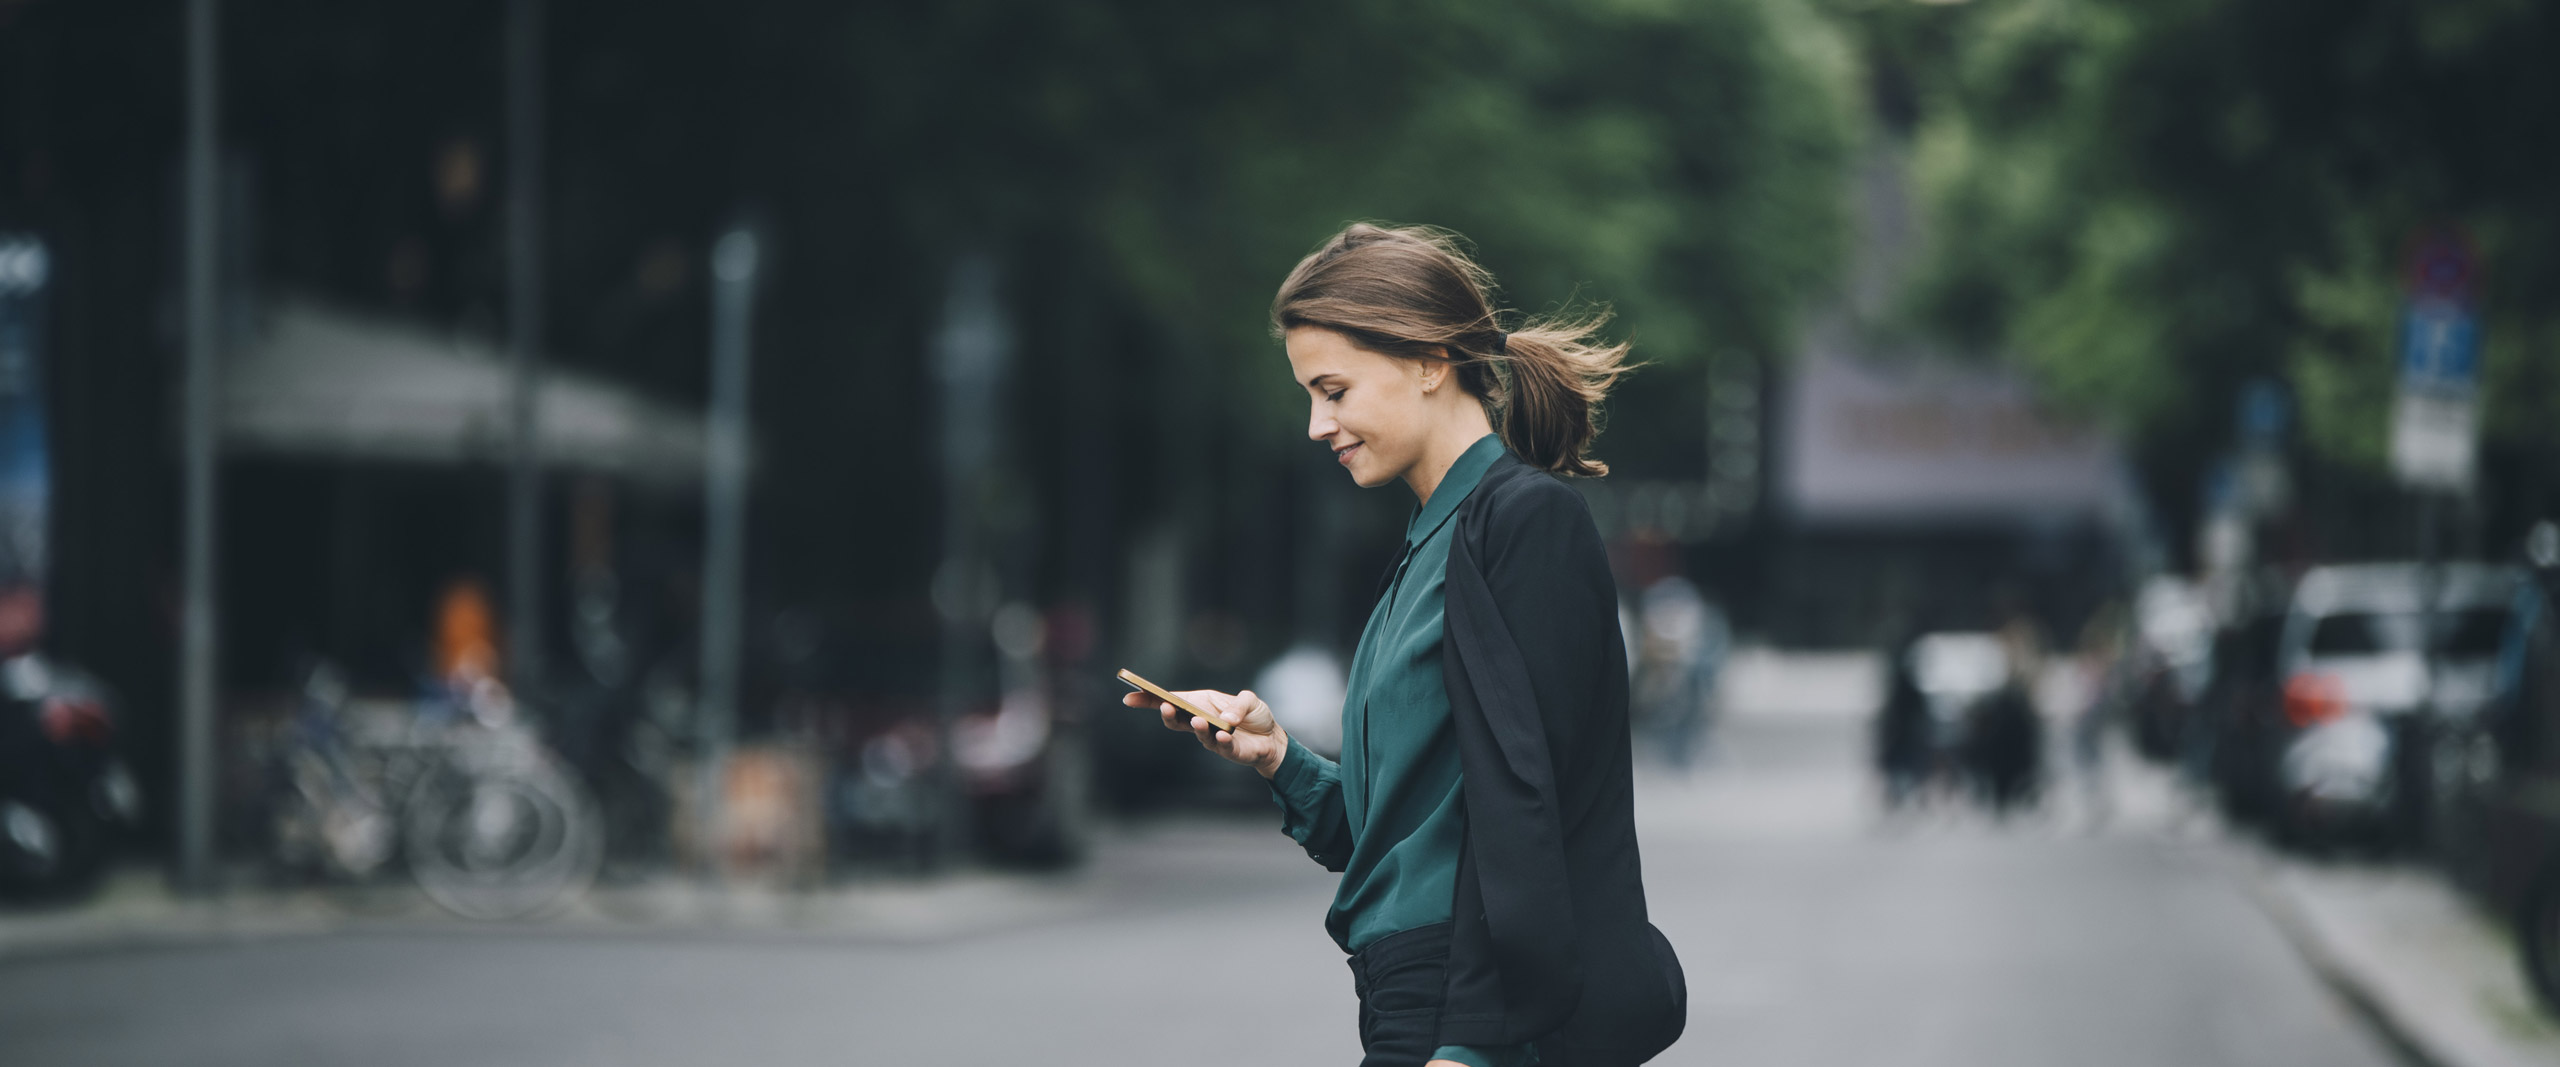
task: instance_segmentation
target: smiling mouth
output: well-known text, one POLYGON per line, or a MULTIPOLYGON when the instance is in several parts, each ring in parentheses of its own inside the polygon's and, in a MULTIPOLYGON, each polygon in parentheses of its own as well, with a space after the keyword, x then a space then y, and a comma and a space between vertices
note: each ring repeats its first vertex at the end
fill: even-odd
POLYGON ((1336 451, 1337 461, 1341 464, 1347 466, 1354 454, 1358 452, 1362 445, 1356 443, 1336 451))

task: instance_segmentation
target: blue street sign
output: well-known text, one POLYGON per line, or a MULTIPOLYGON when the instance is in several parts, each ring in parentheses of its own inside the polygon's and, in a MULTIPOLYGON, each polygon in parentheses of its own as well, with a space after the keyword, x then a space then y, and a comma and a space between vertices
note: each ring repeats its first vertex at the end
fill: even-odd
POLYGON ((2271 378, 2253 377, 2243 384, 2240 396, 2240 437, 2244 445, 2271 449, 2280 447, 2288 428, 2291 416, 2290 398, 2283 385, 2271 378))
POLYGON ((2442 392, 2470 391, 2477 382, 2479 332, 2477 316, 2464 304, 2448 299, 2421 296, 2413 299, 2404 308, 2400 337, 2400 383, 2403 388, 2442 392))
POLYGON ((0 590, 29 584, 41 593, 45 581, 50 483, 49 437, 43 387, 46 356, 46 305, 50 282, 50 259, 46 244, 32 235, 0 233, 0 590))
POLYGON ((2452 492, 2469 492, 2476 471, 2480 326, 2475 309, 2477 265, 2469 244, 2457 228, 2442 227, 2419 234, 2412 244, 2399 337, 2399 381, 2392 414, 2391 458, 2398 476, 2412 486, 2452 492))

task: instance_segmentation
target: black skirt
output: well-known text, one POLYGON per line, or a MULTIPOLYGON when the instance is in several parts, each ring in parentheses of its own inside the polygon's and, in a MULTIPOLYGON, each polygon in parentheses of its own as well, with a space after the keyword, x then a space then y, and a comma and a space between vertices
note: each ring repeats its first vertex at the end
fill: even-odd
POLYGON ((1422 1067, 1438 1047, 1438 1022, 1443 998, 1452 924, 1443 922, 1390 934, 1363 947, 1348 958, 1360 1002, 1359 1031, 1365 1055, 1360 1067, 1422 1067))

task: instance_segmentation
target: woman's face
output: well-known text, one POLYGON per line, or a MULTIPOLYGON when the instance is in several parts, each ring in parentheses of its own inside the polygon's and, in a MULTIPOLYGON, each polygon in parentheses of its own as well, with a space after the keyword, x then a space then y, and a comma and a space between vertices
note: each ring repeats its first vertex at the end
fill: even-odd
POLYGON ((1340 333, 1320 327, 1302 326, 1288 330, 1283 338, 1294 376, 1310 396, 1309 438, 1327 444, 1361 487, 1376 487, 1401 478, 1420 459, 1435 411, 1426 399, 1425 386, 1447 376, 1446 365, 1390 357, 1358 347, 1340 333))

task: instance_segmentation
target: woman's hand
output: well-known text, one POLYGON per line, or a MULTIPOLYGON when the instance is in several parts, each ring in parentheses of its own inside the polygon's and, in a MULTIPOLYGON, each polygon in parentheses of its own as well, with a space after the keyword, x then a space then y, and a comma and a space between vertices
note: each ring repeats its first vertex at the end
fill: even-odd
POLYGON ((1175 691, 1178 697, 1213 710, 1236 725, 1235 731, 1222 730, 1206 720, 1190 714, 1143 691, 1124 694, 1125 705, 1141 708, 1155 706, 1166 729, 1192 733, 1202 746, 1228 760, 1250 766, 1267 779, 1276 773, 1286 754, 1288 739, 1266 703, 1249 690, 1232 695, 1214 691, 1175 691))

